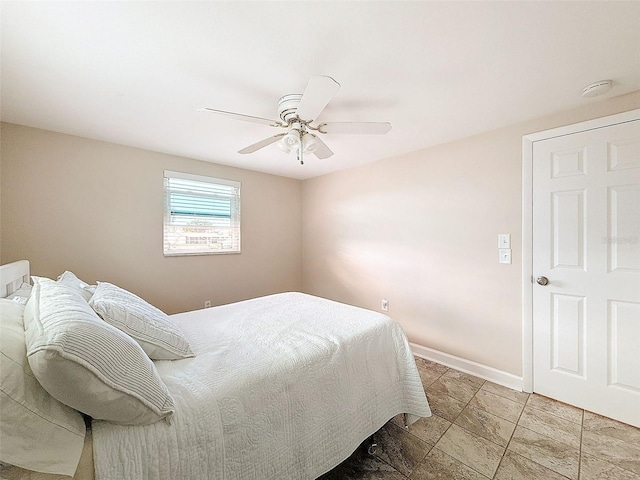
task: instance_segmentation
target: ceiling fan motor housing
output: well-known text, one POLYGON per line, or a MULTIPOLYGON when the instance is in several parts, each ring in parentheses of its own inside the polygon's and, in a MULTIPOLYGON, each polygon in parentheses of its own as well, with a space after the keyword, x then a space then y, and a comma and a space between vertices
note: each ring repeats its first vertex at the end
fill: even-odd
POLYGON ((303 94, 289 94, 281 97, 278 102, 278 114, 282 121, 288 124, 290 123, 290 121, 297 118, 296 113, 299 104, 303 94))

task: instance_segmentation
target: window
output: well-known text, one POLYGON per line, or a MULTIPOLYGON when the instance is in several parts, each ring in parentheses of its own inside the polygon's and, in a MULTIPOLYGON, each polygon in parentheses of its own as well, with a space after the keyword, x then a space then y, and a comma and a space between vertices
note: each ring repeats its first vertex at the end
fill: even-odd
POLYGON ((169 171, 164 171, 165 204, 164 209, 164 256, 213 254, 220 253, 241 253, 240 232, 240 182, 213 178, 169 171))

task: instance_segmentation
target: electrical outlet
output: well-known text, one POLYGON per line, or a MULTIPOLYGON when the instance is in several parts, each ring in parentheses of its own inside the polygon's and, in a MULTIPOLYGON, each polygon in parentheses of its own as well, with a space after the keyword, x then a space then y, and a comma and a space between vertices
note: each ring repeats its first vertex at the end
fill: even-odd
POLYGON ((211 306, 211 302, 210 300, 206 300, 204 303, 204 307, 206 308, 210 308, 211 306))
POLYGON ((382 311, 388 312, 389 310, 389 300, 384 298, 381 301, 381 307, 382 311))

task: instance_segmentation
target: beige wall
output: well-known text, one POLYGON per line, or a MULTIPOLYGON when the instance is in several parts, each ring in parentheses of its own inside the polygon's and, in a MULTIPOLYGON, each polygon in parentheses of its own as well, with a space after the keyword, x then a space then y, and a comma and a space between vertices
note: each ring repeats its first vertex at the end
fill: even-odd
POLYGON ((640 107, 639 91, 541 119, 490 132, 303 182, 302 199, 303 288, 306 292, 377 310, 383 297, 390 300, 390 315, 402 324, 410 341, 516 375, 522 373, 521 254, 521 185, 522 135, 640 107), (511 233, 514 262, 510 265, 498 264, 497 237, 498 233, 511 233))
POLYGON ((100 280, 112 282, 132 291, 169 313, 202 308, 205 300, 211 300, 214 305, 282 291, 301 290, 301 181, 25 127, 3 123, 1 133, 1 151, 0 262, 5 263, 24 258, 31 260, 32 274, 55 277, 67 268, 88 282, 100 280), (163 193, 163 169, 242 181, 242 253, 238 255, 217 255, 165 258, 162 251, 163 193))
POLYGON ((390 299, 390 315, 402 324, 410 341, 517 375, 521 375, 521 136, 534 132, 640 107, 640 91, 534 121, 509 127, 304 182, 10 124, 2 124, 0 175, 0 263, 28 257, 34 274, 55 277, 67 268, 87 281, 106 280, 132 290, 169 313, 200 308, 206 299, 219 304, 280 291, 298 290, 377 310, 383 297, 390 299), (164 168, 242 181, 243 254, 164 258, 162 252, 162 178, 164 168), (497 260, 497 233, 512 233, 513 265, 500 265, 497 260))

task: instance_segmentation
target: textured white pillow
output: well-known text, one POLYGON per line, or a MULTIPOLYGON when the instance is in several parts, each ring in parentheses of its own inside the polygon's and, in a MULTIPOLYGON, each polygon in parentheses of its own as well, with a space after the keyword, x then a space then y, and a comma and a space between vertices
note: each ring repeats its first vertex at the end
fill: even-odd
POLYGON ((88 302, 91 297, 93 293, 90 285, 83 281, 79 279, 76 275, 69 271, 66 271, 58 277, 57 280, 60 283, 77 289, 81 294, 83 298, 88 302))
POLYGON ((89 303, 103 320, 126 333, 137 341, 150 358, 156 360, 170 360, 190 357, 194 356, 189 343, 179 329, 169 318, 166 314, 134 294, 115 285, 105 282, 98 282, 98 285, 89 303))
POLYGON ((42 386, 54 397, 60 401, 96 419, 103 419, 113 423, 131 425, 151 424, 169 416, 174 412, 173 400, 158 374, 154 365, 135 341, 119 330, 102 321, 83 298, 77 290, 45 278, 33 277, 34 288, 24 313, 26 335, 27 355, 32 370, 42 386))
POLYGON ((47 473, 72 476, 75 472, 81 455, 85 433, 85 423, 80 413, 61 403, 46 392, 35 377, 27 361, 23 318, 24 306, 7 299, 0 299, 0 461, 31 470, 47 473))

